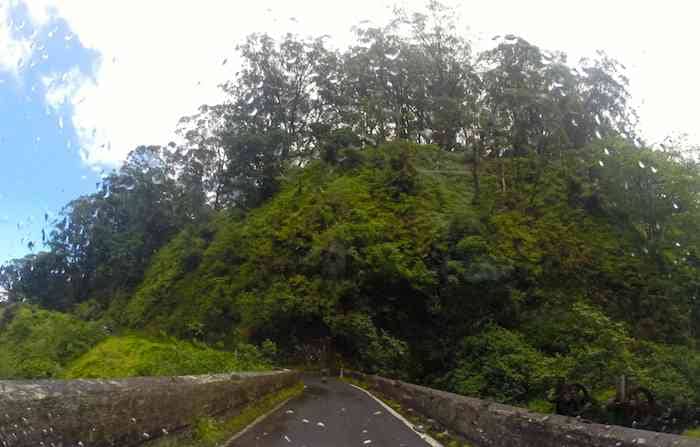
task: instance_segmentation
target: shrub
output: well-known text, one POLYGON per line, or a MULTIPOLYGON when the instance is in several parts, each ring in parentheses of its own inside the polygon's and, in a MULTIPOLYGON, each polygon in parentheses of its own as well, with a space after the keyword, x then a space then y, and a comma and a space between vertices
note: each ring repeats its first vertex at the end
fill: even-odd
POLYGON ((528 344, 522 335, 493 324, 480 334, 465 338, 461 345, 458 364, 443 380, 449 390, 466 395, 493 398, 502 402, 526 402, 532 398, 544 396, 552 381, 551 360, 528 344))
POLYGON ((0 331, 0 379, 31 379, 56 377, 61 374, 65 366, 72 360, 88 350, 107 335, 98 323, 82 321, 70 315, 41 309, 37 307, 25 305, 16 309, 14 316, 0 331))
POLYGON ((200 344, 196 344, 171 338, 157 340, 145 338, 135 335, 109 337, 72 363, 63 375, 67 378, 112 378, 136 376, 160 376, 219 373, 247 370, 261 370, 270 368, 254 345, 244 345, 235 352, 219 351, 200 344))

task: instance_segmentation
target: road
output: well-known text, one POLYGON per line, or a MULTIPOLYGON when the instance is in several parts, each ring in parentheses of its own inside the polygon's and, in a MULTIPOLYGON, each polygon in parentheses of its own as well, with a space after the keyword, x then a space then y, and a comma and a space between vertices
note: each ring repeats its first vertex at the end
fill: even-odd
POLYGON ((336 379, 330 379, 325 384, 317 377, 303 377, 306 387, 301 395, 291 400, 229 444, 229 447, 326 447, 366 446, 371 447, 383 446, 424 447, 429 446, 418 434, 397 418, 389 413, 386 408, 362 391, 336 379))

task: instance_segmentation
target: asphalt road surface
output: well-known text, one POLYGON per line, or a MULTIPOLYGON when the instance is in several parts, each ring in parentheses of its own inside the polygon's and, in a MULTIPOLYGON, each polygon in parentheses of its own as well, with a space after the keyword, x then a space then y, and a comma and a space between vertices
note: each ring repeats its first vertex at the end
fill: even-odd
POLYGON ((429 446, 419 435, 401 421, 392 415, 379 403, 362 391, 336 379, 330 379, 325 384, 317 377, 304 377, 305 388, 303 394, 293 399, 232 442, 229 446, 242 447, 343 447, 357 446, 374 447, 382 446, 409 447, 424 447, 429 446))

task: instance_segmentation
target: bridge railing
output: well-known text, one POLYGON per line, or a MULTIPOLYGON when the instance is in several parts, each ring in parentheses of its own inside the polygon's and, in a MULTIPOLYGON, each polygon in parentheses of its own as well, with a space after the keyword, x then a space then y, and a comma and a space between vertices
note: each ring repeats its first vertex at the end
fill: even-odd
POLYGON ((477 447, 495 446, 502 447, 636 447, 643 446, 666 447, 700 447, 700 440, 671 434, 654 432, 618 426, 589 423, 577 418, 557 415, 534 413, 522 408, 514 407, 437 390, 396 380, 345 370, 345 374, 368 384, 371 389, 397 402, 404 408, 411 409, 437 421, 448 429, 460 435, 477 447))
POLYGON ((233 415, 247 404, 265 395, 293 385, 299 381, 299 373, 291 371, 225 374, 198 376, 129 378, 117 380, 48 380, 36 381, 0 381, 0 447, 48 446, 82 446, 87 447, 120 446, 132 446, 187 427, 200 417, 224 414, 233 415))

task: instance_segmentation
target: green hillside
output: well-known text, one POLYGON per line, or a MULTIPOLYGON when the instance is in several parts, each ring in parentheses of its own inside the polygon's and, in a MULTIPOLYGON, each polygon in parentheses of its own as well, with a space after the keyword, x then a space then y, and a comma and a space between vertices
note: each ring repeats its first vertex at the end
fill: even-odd
MULTIPOLYGON (((657 216, 666 236, 653 245, 638 230, 642 224, 627 205, 640 193, 613 178, 643 162, 658 165, 663 177, 680 168, 660 154, 612 143, 605 146, 610 156, 595 146, 544 167, 532 158, 506 164, 508 190, 500 191, 497 163, 485 166, 480 202, 475 205, 472 187, 460 157, 431 147, 399 143, 375 149, 345 151, 348 162, 331 165, 318 161, 290 176, 274 199, 242 218, 223 214, 208 225, 186 229, 155 256, 142 284, 119 312, 122 325, 160 330, 185 338, 198 338, 231 347, 244 340, 276 342, 290 361, 298 360, 299 348, 329 338, 337 352, 350 366, 428 383, 466 394, 520 403, 541 399, 559 378, 584 383, 600 393, 609 392, 620 373, 631 374, 664 397, 686 403, 698 401, 700 357, 694 347, 690 300, 681 297, 693 286, 693 270, 682 260, 695 243, 696 233, 685 231, 697 209, 693 203, 657 216), (604 157, 609 171, 599 170, 598 157, 604 157), (677 248, 675 235, 682 235, 683 248, 677 248)), ((669 183, 669 193, 681 198, 694 187, 694 183, 669 183)))

